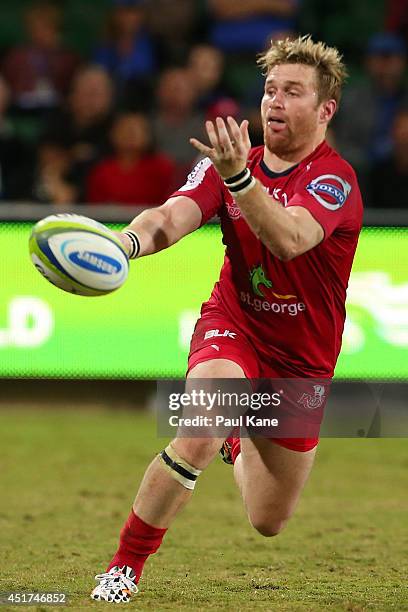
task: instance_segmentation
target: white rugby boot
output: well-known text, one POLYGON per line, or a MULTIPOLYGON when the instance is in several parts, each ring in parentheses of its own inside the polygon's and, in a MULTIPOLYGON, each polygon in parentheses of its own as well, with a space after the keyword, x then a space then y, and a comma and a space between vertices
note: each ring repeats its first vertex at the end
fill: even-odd
POLYGON ((99 601, 105 601, 111 603, 127 603, 130 599, 132 594, 138 593, 138 588, 135 582, 135 574, 131 567, 125 565, 121 569, 117 566, 112 567, 109 572, 96 575, 94 579, 100 582, 94 589, 91 594, 91 599, 99 601))

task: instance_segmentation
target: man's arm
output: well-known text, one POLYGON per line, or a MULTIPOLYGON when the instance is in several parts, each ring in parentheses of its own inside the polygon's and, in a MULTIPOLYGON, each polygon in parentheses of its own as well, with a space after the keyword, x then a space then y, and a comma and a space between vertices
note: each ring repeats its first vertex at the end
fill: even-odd
MULTIPOLYGON (((233 194, 236 201, 248 224, 254 233, 276 257, 284 261, 288 261, 304 253, 319 244, 324 239, 324 232, 322 226, 317 222, 309 211, 299 206, 284 208, 279 202, 268 195, 259 181, 254 179, 256 184, 243 194, 237 192, 233 194)), ((246 167, 248 155, 251 147, 248 131, 248 121, 244 120, 239 127, 234 118, 228 117, 228 131, 223 119, 217 118, 215 126, 210 120, 206 122, 207 133, 212 147, 208 147, 196 139, 189 140, 202 154, 209 157, 220 175, 224 180, 241 173, 246 167)))
MULTIPOLYGON (((155 253, 172 245, 186 235, 194 231, 200 226, 202 218, 202 214, 198 205, 190 198, 183 196, 177 196, 169 199, 161 206, 157 208, 146 210, 136 217, 124 230, 132 230, 137 234, 140 244, 139 256, 143 256, 155 253)), ((120 233, 119 236, 129 253, 131 249, 131 242, 129 237, 125 233, 120 233)))
POLYGON ((270 197, 263 188, 260 182, 256 180, 256 185, 248 192, 240 197, 238 192, 235 196, 238 205, 252 231, 275 256, 284 261, 288 261, 306 252, 319 244, 324 239, 324 232, 322 227, 307 209, 300 206, 295 206, 284 208, 282 204, 270 197))

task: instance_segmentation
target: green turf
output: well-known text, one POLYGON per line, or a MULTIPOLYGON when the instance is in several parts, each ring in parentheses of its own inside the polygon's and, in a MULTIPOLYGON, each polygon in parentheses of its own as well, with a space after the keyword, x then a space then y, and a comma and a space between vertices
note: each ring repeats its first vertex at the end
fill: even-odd
MULTIPOLYGON (((276 538, 265 539, 255 533, 247 524, 233 480, 231 468, 216 460, 201 477, 192 502, 175 523, 159 552, 148 563, 141 585, 141 592, 127 608, 141 610, 283 610, 297 611, 338 610, 354 612, 365 610, 408 610, 407 567, 408 542, 407 499, 408 442, 404 440, 358 440, 322 440, 313 473, 296 514, 284 532, 276 538)), ((1 478, 0 519, 1 560, 0 591, 16 590, 67 591, 73 609, 107 610, 110 606, 88 600, 95 572, 103 570, 115 548, 119 529, 128 513, 135 490, 146 464, 165 443, 156 437, 154 421, 147 414, 79 409, 70 411, 4 410, 0 412, 2 431, 0 451, 1 478)), ((62 610, 56 607, 4 607, 0 610, 62 610)))

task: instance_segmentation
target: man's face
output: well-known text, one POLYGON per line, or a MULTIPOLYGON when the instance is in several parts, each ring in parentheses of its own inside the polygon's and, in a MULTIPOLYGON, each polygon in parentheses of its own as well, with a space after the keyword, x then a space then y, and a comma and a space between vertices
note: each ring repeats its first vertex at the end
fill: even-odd
POLYGON ((265 91, 261 104, 261 110, 265 145, 271 152, 279 156, 294 152, 301 149, 314 137, 318 128, 321 106, 318 101, 316 68, 310 66, 297 64, 282 64, 274 66, 269 72, 265 82, 265 91))

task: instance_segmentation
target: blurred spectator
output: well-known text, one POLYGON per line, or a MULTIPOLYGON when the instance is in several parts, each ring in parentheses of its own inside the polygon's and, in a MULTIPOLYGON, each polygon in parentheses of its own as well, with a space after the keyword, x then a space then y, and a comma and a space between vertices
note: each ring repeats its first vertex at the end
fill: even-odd
POLYGON ((238 102, 228 94, 223 80, 224 66, 224 57, 220 50, 210 45, 204 44, 192 46, 189 56, 187 68, 190 72, 191 78, 196 92, 197 100, 195 106, 205 114, 205 118, 214 121, 217 115, 226 119, 228 115, 238 118, 240 112, 240 108, 238 102))
POLYGON ((399 112, 396 116, 393 125, 392 133, 394 146, 392 154, 386 159, 374 165, 371 174, 369 204, 375 207, 384 208, 403 208, 408 211, 408 107, 399 112))
POLYGON ((220 117, 226 120, 228 116, 231 116, 237 120, 235 121, 239 121, 240 113, 240 108, 238 104, 234 99, 230 98, 222 98, 208 107, 205 119, 215 122, 216 118, 220 117))
POLYGON ((159 54, 161 66, 168 66, 184 62, 189 48, 197 37, 196 26, 199 21, 204 21, 197 18, 198 6, 197 0, 146 0, 145 4, 149 30, 155 38, 159 54))
POLYGON ((408 0, 388 0, 387 5, 386 25, 388 29, 404 37, 406 45, 408 45, 408 0))
POLYGON ((159 80, 157 92, 157 103, 158 107, 153 119, 155 139, 160 150, 169 155, 179 166, 182 173, 189 169, 195 157, 195 151, 189 142, 189 138, 193 136, 203 139, 204 121, 204 115, 194 110, 197 94, 190 72, 187 68, 169 68, 162 73, 159 80))
POLYGON ((191 79, 196 92, 197 100, 195 105, 205 112, 212 105, 219 101, 220 99, 228 97, 223 81, 224 65, 224 57, 220 50, 210 45, 204 44, 192 46, 189 54, 187 66, 190 72, 191 79))
POLYGON ((75 185, 72 170, 70 151, 59 145, 54 143, 44 143, 39 146, 37 153, 37 162, 32 180, 31 191, 29 197, 35 201, 48 204, 60 205, 73 204, 77 201, 78 195, 78 190, 75 185))
POLYGON ((113 6, 108 16, 107 29, 107 41, 94 51, 93 61, 107 70, 116 83, 119 97, 125 104, 138 108, 148 108, 151 100, 151 79, 156 67, 156 60, 154 46, 151 36, 145 27, 145 15, 144 0, 112 0, 113 6))
POLYGON ((167 157, 154 151, 152 143, 152 135, 149 123, 144 114, 122 114, 117 118, 112 128, 111 137, 114 155, 102 161, 94 167, 88 179, 87 200, 92 203, 113 203, 147 205, 159 205, 169 196, 175 187, 174 182, 174 163, 167 157))
POLYGON ((79 63, 79 58, 71 51, 63 46, 61 39, 61 12, 55 5, 45 2, 39 2, 28 7, 25 16, 25 23, 28 39, 27 44, 13 48, 6 56, 3 66, 4 74, 11 88, 13 102, 16 107, 23 110, 44 109, 56 106, 67 91, 72 77, 79 63))
POLYGON ((391 129, 394 118, 399 108, 404 104, 407 97, 407 89, 405 81, 406 51, 403 41, 395 35, 388 33, 381 33, 372 37, 369 42, 366 58, 366 79, 345 90, 334 125, 335 137, 339 151, 359 172, 363 185, 368 170, 371 165, 386 158, 392 150, 391 129))
POLYGON ((108 75, 102 68, 89 66, 81 69, 73 79, 71 92, 68 97, 66 108, 55 113, 50 119, 42 138, 42 143, 62 149, 68 155, 70 166, 68 173, 78 200, 82 201, 84 197, 84 189, 86 176, 91 166, 105 156, 109 150, 108 135, 112 124, 113 92, 112 83, 108 75))
POLYGON ((296 22, 298 11, 299 0, 239 0, 207 0, 210 14, 213 18, 213 25, 210 31, 210 42, 225 52, 230 53, 236 53, 247 52, 252 53, 261 51, 267 40, 273 37, 275 32, 279 31, 296 29, 296 22))
POLYGON ((3 200, 10 200, 23 198, 26 193, 27 185, 25 178, 29 173, 29 169, 31 161, 31 154, 16 135, 12 124, 7 117, 7 111, 10 99, 10 94, 8 86, 4 79, 0 76, 0 198, 3 200))

